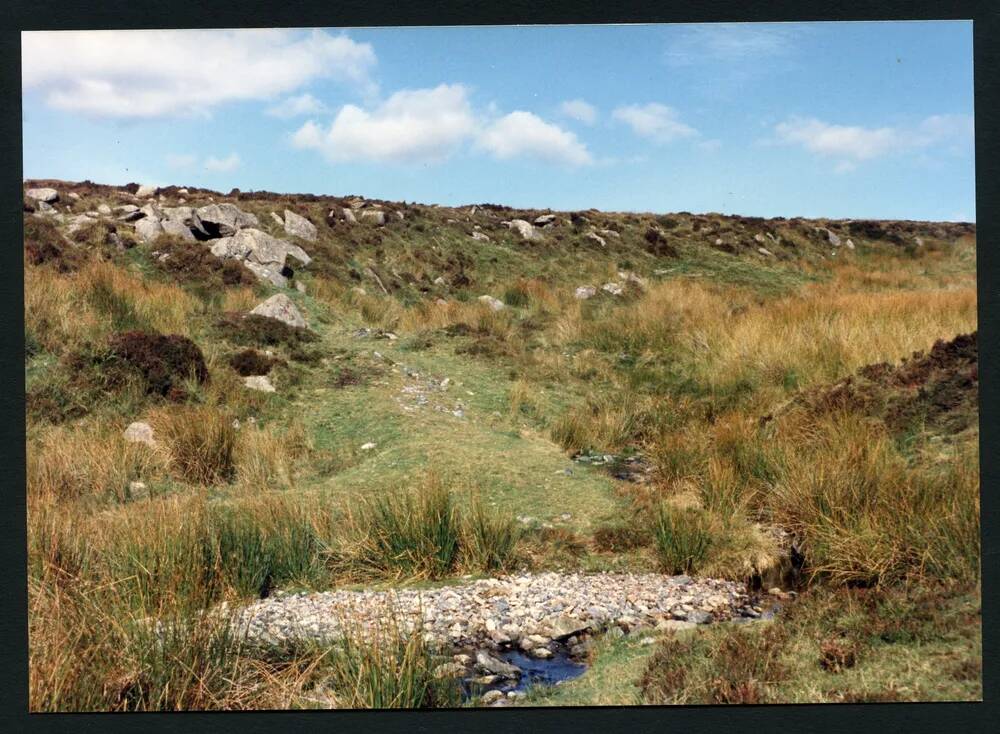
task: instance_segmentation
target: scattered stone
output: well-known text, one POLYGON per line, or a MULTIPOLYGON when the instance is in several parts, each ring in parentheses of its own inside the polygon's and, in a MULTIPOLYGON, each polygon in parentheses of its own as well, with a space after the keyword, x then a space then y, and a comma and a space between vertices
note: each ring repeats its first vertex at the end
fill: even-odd
POLYGON ((110 206, 105 203, 100 203, 97 208, 97 212, 101 215, 108 216, 112 214, 112 210, 110 206))
POLYGON ((126 441, 136 443, 143 443, 151 447, 156 445, 153 428, 147 422, 132 422, 125 430, 123 435, 126 441))
POLYGON ((496 689, 490 690, 483 694, 481 698, 483 704, 490 705, 499 701, 504 698, 504 693, 496 689))
POLYGON ((577 300, 586 300, 595 296, 597 292, 596 288, 592 286, 581 286, 576 288, 574 295, 577 300))
POLYGON ((855 249, 855 245, 851 239, 847 239, 845 243, 845 245, 849 250, 853 250, 855 249))
POLYGON ((287 209, 284 212, 284 230, 290 235, 298 237, 310 241, 316 241, 317 237, 317 229, 315 225, 307 219, 287 209))
POLYGON ((377 446, 374 442, 367 442, 360 447, 361 450, 366 451, 373 449, 377 446))
POLYGON ((624 291, 622 284, 611 282, 602 285, 602 290, 612 295, 617 296, 621 295, 624 291))
POLYGON ((75 192, 70 192, 68 195, 70 199, 76 200, 80 200, 80 197, 81 198, 79 194, 75 192))
POLYGON ((357 220, 351 208, 343 208, 341 211, 341 218, 349 224, 357 224, 357 220))
POLYGON ((483 303, 489 306, 489 308, 495 312, 498 312, 505 309, 506 307, 504 303, 495 297, 488 295, 481 295, 478 300, 483 303))
POLYGON ((546 214, 538 217, 533 221, 534 225, 541 227, 545 227, 551 225, 556 221, 556 215, 552 214, 546 214))
POLYGON ((584 238, 595 242, 602 247, 606 247, 606 240, 593 231, 588 231, 584 236, 584 238))
POLYGON ((763 247, 760 247, 756 249, 760 254, 768 257, 772 257, 774 256, 772 252, 771 252, 767 249, 763 247))
POLYGON ((144 482, 138 481, 131 481, 128 486, 128 498, 132 500, 142 499, 148 496, 148 487, 144 482))
POLYGON ((307 323, 301 313, 289 297, 283 293, 279 293, 272 296, 251 310, 250 314, 261 316, 278 320, 290 326, 298 328, 307 328, 307 323))
POLYGON ((268 375, 253 375, 244 377, 244 384, 247 388, 262 392, 273 393, 276 391, 268 375))
POLYGON ((491 242, 490 238, 485 234, 479 231, 474 231, 471 235, 473 239, 478 241, 491 242))
POLYGON ((696 624, 705 624, 711 621, 712 617, 708 612, 697 610, 693 610, 687 614, 687 618, 686 621, 696 624))
POLYGON ((240 610, 233 621, 234 628, 244 631, 249 641, 271 645, 293 640, 331 641, 343 633, 339 620, 349 619, 363 629, 370 629, 389 616, 403 629, 422 629, 427 639, 458 652, 479 648, 475 664, 480 675, 512 675, 509 665, 483 649, 509 645, 517 649, 547 648, 553 641, 566 645, 574 655, 585 654, 592 630, 607 629, 610 636, 622 635, 622 626, 631 631, 651 629, 673 611, 687 605, 684 617, 702 611, 675 628, 685 628, 697 618, 705 621, 737 618, 749 600, 744 586, 734 582, 703 578, 697 580, 653 574, 568 573, 546 572, 483 579, 434 589, 346 590, 269 597, 240 610), (725 603, 711 609, 703 600, 719 596, 725 603))
POLYGON ((139 198, 145 198, 153 196, 157 192, 157 187, 150 185, 140 185, 136 191, 135 196, 139 198))
POLYGON ((281 216, 276 213, 272 211, 270 214, 274 222, 280 226, 284 227, 284 221, 281 216))

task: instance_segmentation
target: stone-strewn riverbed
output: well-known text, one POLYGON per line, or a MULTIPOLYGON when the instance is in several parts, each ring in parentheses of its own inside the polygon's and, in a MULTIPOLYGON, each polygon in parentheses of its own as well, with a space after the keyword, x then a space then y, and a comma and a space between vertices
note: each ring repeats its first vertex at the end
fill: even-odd
POLYGON ((326 641, 338 638, 346 628, 365 635, 391 619, 396 626, 408 632, 421 625, 427 641, 437 646, 458 650, 478 648, 536 650, 535 656, 542 658, 548 642, 568 642, 616 626, 629 633, 644 628, 675 628, 745 616, 756 616, 743 585, 727 581, 652 574, 569 574, 549 572, 486 579, 440 588, 278 594, 238 611, 233 619, 249 641, 267 645, 299 640, 326 641))

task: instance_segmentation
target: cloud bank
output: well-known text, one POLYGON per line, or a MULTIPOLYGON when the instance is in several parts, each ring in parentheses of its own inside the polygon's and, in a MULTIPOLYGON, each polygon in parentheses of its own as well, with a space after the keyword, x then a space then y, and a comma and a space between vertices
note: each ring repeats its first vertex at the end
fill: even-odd
POLYGON ((363 93, 370 94, 376 89, 370 75, 377 59, 370 44, 355 42, 343 34, 334 36, 322 31, 300 32, 277 30, 193 31, 63 31, 22 33, 22 81, 25 90, 40 90, 49 106, 94 117, 135 118, 204 115, 217 106, 228 102, 268 99, 291 92, 318 78, 330 78, 347 84, 363 93))

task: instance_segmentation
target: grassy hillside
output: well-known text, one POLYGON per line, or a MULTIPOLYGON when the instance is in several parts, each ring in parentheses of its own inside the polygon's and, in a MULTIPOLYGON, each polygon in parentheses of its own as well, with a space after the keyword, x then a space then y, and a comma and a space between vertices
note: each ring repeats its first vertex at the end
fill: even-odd
MULTIPOLYGON (((979 548, 976 340, 931 347, 976 331, 975 228, 964 224, 747 218, 716 215, 560 212, 530 240, 502 223, 550 214, 484 204, 453 208, 336 197, 163 188, 155 196, 161 207, 229 202, 258 217, 260 230, 299 244, 313 260, 279 289, 177 235, 142 244, 130 224, 98 208, 145 204, 130 187, 34 180, 60 192, 52 213, 25 199, 25 363, 27 390, 31 700, 33 710, 306 706, 329 661, 315 650, 264 660, 239 647, 197 613, 224 600, 239 604, 268 590, 423 583, 518 568, 637 569, 719 576, 765 587, 799 585, 798 616, 772 624, 800 635, 751 648, 781 658, 781 676, 751 666, 725 690, 709 683, 745 643, 742 631, 701 630, 691 642, 668 637, 663 651, 628 640, 599 646, 588 674, 546 694, 546 703, 582 703, 979 698, 978 633, 953 640, 946 620, 978 623, 979 548), (308 321, 308 330, 284 329, 242 315, 277 291, 288 295, 308 321), (819 646, 858 645, 851 681, 833 686, 819 646), (274 217, 287 209, 317 227, 316 241, 290 237, 274 217), (403 516, 431 519, 439 506, 454 507, 455 526, 391 525, 403 516), (148 618, 179 620, 169 644, 152 644, 148 618), (124 440, 125 427, 139 420, 154 428, 155 446, 124 440), (888 642, 872 620, 889 614, 905 629, 888 642), (386 529, 408 545, 391 553, 370 541, 386 529), (276 392, 251 391, 243 378, 266 371, 276 392), (717 661, 680 674, 677 660, 717 661)), ((399 651, 418 671, 422 651, 399 651)))

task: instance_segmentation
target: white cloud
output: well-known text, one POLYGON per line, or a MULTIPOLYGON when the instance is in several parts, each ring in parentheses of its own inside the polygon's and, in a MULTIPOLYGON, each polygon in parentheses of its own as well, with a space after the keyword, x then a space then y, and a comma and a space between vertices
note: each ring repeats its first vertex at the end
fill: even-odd
POLYGON ((659 143, 667 143, 680 138, 696 136, 698 132, 693 128, 683 123, 678 119, 676 111, 669 107, 658 103, 650 103, 643 106, 637 105, 629 105, 616 108, 612 113, 612 117, 629 125, 635 134, 651 139, 659 143))
POLYGON ((465 86, 443 84, 431 89, 403 90, 395 93, 371 111, 352 105, 344 105, 326 130, 311 119, 292 135, 292 144, 299 148, 320 150, 330 161, 339 162, 365 160, 398 162, 443 159, 460 144, 476 133, 477 125, 465 86))
POLYGON ((840 174, 856 169, 857 163, 894 153, 937 147, 959 153, 969 150, 973 140, 973 117, 963 115, 936 115, 928 117, 913 127, 886 126, 874 128, 832 124, 813 118, 794 117, 778 124, 774 128, 778 142, 799 146, 814 154, 839 159, 834 170, 840 174))
POLYGON ((593 125, 597 118, 597 109, 586 101, 581 99, 576 99, 563 102, 560 106, 560 110, 564 115, 589 125, 593 125))
POLYGON ((484 129, 478 139, 477 144, 498 159, 508 159, 520 156, 527 156, 552 162, 575 166, 590 164, 593 160, 585 145, 578 140, 576 135, 525 111, 514 111, 497 120, 484 129))
POLYGON ((377 60, 370 44, 356 42, 344 35, 332 36, 322 31, 302 32, 266 29, 237 30, 73 31, 22 32, 22 82, 25 90, 39 89, 50 106, 91 116, 137 118, 206 114, 215 105, 242 100, 270 99, 293 91, 316 78, 327 77, 346 83, 369 95, 376 88, 369 75, 377 60))
POLYGON ((707 61, 714 61, 731 63, 758 60, 762 58, 786 55, 794 48, 795 34, 806 30, 801 26, 786 24, 780 26, 748 23, 713 23, 686 27, 668 47, 665 53, 666 61, 673 66, 686 66, 707 61))
POLYGON ((310 115, 322 113, 327 111, 326 105, 311 94, 305 92, 304 94, 287 98, 266 110, 266 114, 283 119, 287 119, 298 116, 310 115))
POLYGON ((890 127, 870 128, 829 124, 814 118, 793 118, 775 126, 775 131, 782 142, 797 144, 809 151, 821 155, 851 158, 857 160, 866 160, 886 153, 898 144, 897 131, 890 127))
POLYGON ((193 167, 197 161, 197 157, 192 154, 166 154, 166 160, 167 166, 172 169, 183 169, 193 167))
POLYGON ((204 163, 204 168, 209 171, 216 172, 230 172, 238 168, 242 162, 237 153, 231 153, 228 157, 221 159, 211 156, 207 157, 204 163))

